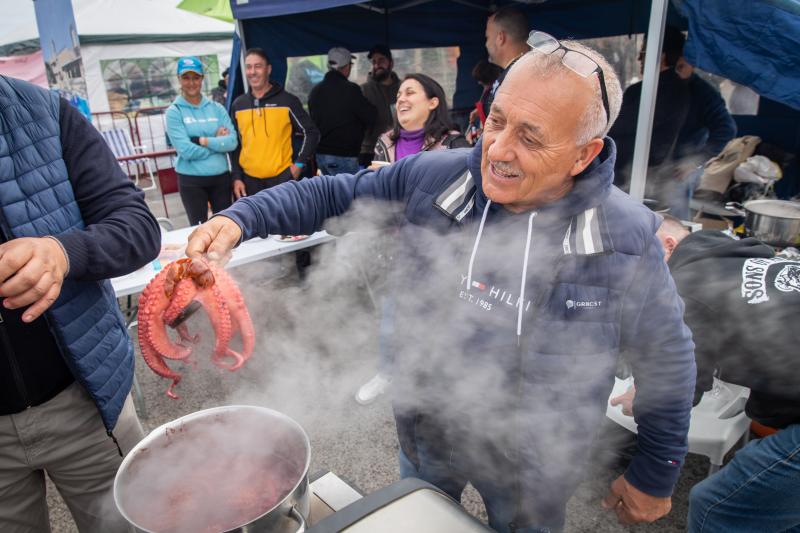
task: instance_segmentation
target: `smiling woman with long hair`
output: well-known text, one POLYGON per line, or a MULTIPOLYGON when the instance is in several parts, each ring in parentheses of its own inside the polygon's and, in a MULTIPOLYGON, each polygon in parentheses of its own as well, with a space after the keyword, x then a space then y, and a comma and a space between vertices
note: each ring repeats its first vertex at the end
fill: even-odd
POLYGON ((393 162, 406 156, 420 152, 448 148, 468 147, 469 143, 455 127, 449 117, 444 90, 438 82, 424 74, 414 73, 406 76, 400 86, 395 106, 396 116, 394 128, 381 136, 376 145, 374 161, 393 162))
MULTIPOLYGON (((392 163, 404 157, 427 151, 470 146, 465 137, 454 126, 449 118, 444 91, 440 84, 427 75, 415 73, 407 75, 402 82, 398 91, 396 105, 396 117, 393 129, 382 135, 377 142, 373 161, 392 163)), ((380 331, 378 373, 358 389, 355 396, 357 402, 363 405, 371 403, 389 387, 391 380, 391 367, 394 357, 387 338, 393 327, 394 296, 390 293, 383 297, 380 331)), ((386 249, 381 253, 385 257, 391 257, 394 251, 386 249)), ((392 247, 391 241, 383 245, 392 247)))

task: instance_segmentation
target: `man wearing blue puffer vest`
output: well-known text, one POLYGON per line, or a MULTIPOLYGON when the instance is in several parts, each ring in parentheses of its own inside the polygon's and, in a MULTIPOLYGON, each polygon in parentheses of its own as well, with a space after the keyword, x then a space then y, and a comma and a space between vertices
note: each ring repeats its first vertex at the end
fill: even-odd
POLYGON ((238 146, 237 136, 229 116, 223 107, 201 94, 204 72, 202 64, 198 58, 190 56, 179 58, 177 65, 177 74, 182 93, 165 112, 167 133, 171 143, 177 152, 176 169, 180 194, 190 225, 197 225, 208 220, 209 203, 213 214, 229 207, 232 202, 232 185, 227 154, 238 146))
POLYGON ((0 77, 0 293, 0 532, 46 532, 50 530, 45 492, 45 473, 54 482, 81 532, 123 531, 127 524, 113 506, 112 484, 123 453, 129 451, 144 436, 130 398, 134 366, 134 350, 109 279, 130 273, 156 257, 160 248, 160 230, 141 193, 124 173, 100 135, 81 113, 54 93, 16 79, 0 77))
POLYGON ((654 521, 669 512, 673 488, 685 456, 695 377, 692 336, 682 319, 683 306, 668 271, 656 233, 661 218, 613 186, 615 143, 605 136, 620 110, 622 89, 612 68, 599 53, 574 41, 561 41, 541 32, 531 32, 528 42, 532 49, 511 68, 492 105, 481 142, 473 148, 421 153, 375 171, 366 170, 354 175, 323 176, 282 185, 241 200, 193 232, 186 253, 218 260, 242 240, 270 234, 307 234, 320 229, 325 219, 346 213, 357 198, 374 198, 397 202, 403 208, 397 260, 396 359, 393 380, 394 410, 400 446, 400 474, 430 481, 458 500, 468 481, 482 494, 491 527, 501 532, 562 531, 566 504, 584 475, 589 448, 604 414, 620 352, 628 352, 641 389, 634 409, 640 437, 638 452, 626 472, 613 482, 603 504, 625 524, 654 521))

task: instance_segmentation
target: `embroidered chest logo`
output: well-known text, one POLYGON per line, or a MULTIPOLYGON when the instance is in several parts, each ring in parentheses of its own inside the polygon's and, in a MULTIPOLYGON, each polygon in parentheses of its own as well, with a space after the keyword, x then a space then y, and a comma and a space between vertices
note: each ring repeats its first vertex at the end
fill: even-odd
POLYGON ((566 302, 566 308, 572 310, 570 309, 581 310, 590 310, 600 308, 604 302, 601 300, 581 301, 569 299, 566 302))
MULTIPOLYGON (((475 280, 471 280, 471 286, 467 288, 468 277, 465 275, 461 275, 460 287, 458 296, 461 299, 486 311, 491 311, 500 305, 516 309, 523 304, 520 297, 514 295, 511 291, 492 285, 488 285, 482 282, 475 280)), ((526 298, 523 310, 527 313, 531 308, 531 300, 526 298)))

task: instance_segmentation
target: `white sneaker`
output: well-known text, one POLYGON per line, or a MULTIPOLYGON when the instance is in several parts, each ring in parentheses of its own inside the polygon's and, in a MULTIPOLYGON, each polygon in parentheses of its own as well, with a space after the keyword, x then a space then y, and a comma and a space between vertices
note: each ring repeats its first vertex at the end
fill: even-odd
POLYGON ((386 392, 387 389, 391 383, 391 379, 387 378, 383 375, 379 373, 359 388, 355 395, 355 398, 358 403, 362 405, 367 405, 373 402, 377 397, 386 392))

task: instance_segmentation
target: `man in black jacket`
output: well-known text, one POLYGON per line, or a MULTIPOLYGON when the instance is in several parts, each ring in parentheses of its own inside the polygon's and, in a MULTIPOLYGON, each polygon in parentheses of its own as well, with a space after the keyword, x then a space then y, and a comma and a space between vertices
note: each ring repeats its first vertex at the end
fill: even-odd
MULTIPOLYGON (((679 76, 675 68, 682 55, 685 38, 680 30, 670 27, 666 27, 660 61, 660 71, 648 164, 649 168, 646 195, 669 204, 677 181, 671 173, 670 163, 673 157, 679 133, 685 122, 691 99, 688 82, 679 76)), ((615 170, 615 184, 626 191, 630 184, 630 173, 634 152, 637 124, 642 88, 642 81, 627 87, 623 97, 623 104, 619 117, 609 133, 616 143, 618 148, 615 170)), ((643 42, 639 57, 643 72, 646 43, 643 42)))
POLYGON ((358 158, 365 131, 373 127, 376 117, 376 109, 364 96, 359 86, 349 81, 354 56, 346 48, 336 47, 328 52, 328 64, 329 70, 322 81, 312 89, 308 101, 309 111, 312 119, 320 130, 321 137, 317 149, 316 159, 318 167, 323 175, 342 173, 356 173, 358 169, 358 158))
MULTIPOLYGON (((778 257, 772 248, 754 239, 736 240, 718 231, 702 231, 690 234, 676 218, 667 216, 658 232, 669 268, 685 305, 684 320, 693 332, 697 369, 696 402, 712 385, 716 368, 722 380, 749 387, 751 391, 745 409, 748 416, 760 423, 780 430, 775 434, 751 443, 738 452, 728 465, 693 488, 690 494, 688 528, 690 532, 711 531, 785 531, 800 525, 800 359, 798 352, 800 333, 796 325, 800 310, 800 256, 778 257)), ((622 403, 624 411, 630 411, 634 394, 630 392, 611 403, 622 403)))
POLYGON ((393 70, 394 64, 391 49, 387 46, 379 44, 372 47, 368 54, 368 58, 372 65, 368 80, 361 87, 366 99, 376 107, 376 117, 373 127, 367 129, 361 146, 360 161, 364 166, 368 166, 373 157, 376 143, 380 136, 392 128, 396 113, 394 108, 401 81, 393 70))

